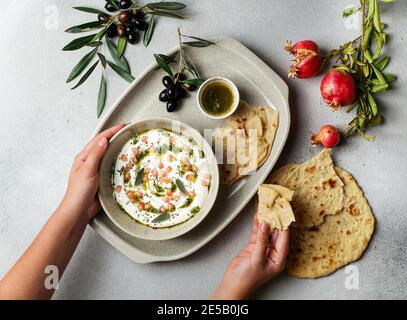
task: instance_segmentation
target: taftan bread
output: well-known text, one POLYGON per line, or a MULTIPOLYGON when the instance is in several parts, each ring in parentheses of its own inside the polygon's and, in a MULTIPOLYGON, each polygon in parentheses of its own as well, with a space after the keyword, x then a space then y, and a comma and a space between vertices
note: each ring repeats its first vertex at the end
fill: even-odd
POLYGON ((229 118, 226 127, 218 129, 215 133, 214 144, 222 143, 223 153, 223 162, 220 166, 221 182, 225 184, 232 184, 240 178, 253 172, 265 162, 270 154, 278 125, 279 115, 278 111, 266 106, 260 106, 256 107, 250 106, 245 102, 241 101, 236 113, 229 118))
MULTIPOLYGON (((351 174, 340 168, 333 167, 343 186, 343 192, 342 209, 338 212, 327 212, 322 223, 310 227, 297 221, 290 231, 290 246, 286 268, 290 275, 301 278, 314 278, 329 275, 339 268, 360 258, 367 247, 374 230, 375 220, 369 205, 356 181, 351 174)), ((291 173, 297 171, 299 164, 290 164, 279 169, 272 173, 268 179, 274 183, 289 187, 293 185, 290 181, 291 173)), ((298 210, 302 210, 303 201, 299 201, 294 194, 292 205, 298 210)), ((318 195, 310 200, 315 208, 322 204, 318 195)), ((305 188, 304 192, 311 191, 312 185, 299 183, 305 188)), ((330 210, 334 210, 335 206, 332 206, 330 210)), ((320 183, 327 180, 323 178, 320 183)))

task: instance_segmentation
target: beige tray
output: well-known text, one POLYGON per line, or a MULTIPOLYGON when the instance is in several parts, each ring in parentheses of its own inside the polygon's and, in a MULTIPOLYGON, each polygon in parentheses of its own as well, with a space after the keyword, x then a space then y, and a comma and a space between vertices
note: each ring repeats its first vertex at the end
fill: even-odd
MULTIPOLYGON (((235 218, 257 191, 259 184, 263 182, 275 164, 284 146, 288 135, 290 124, 290 115, 288 101, 288 87, 281 78, 253 53, 236 40, 226 37, 214 39, 217 44, 206 48, 186 48, 186 52, 205 78, 216 76, 223 76, 229 78, 238 86, 242 99, 253 105, 264 104, 272 107, 279 111, 279 125, 273 147, 269 158, 256 173, 241 180, 230 187, 220 187, 217 201, 211 211, 201 223, 191 231, 180 237, 174 239, 161 241, 151 241, 135 238, 123 232, 112 223, 105 213, 98 214, 91 224, 95 231, 118 250, 135 262, 142 263, 176 260, 193 253, 211 240, 235 218)), ((214 120, 204 116, 196 105, 195 98, 196 92, 192 93, 189 98, 183 100, 178 110, 172 113, 166 113, 165 104, 158 101, 158 95, 162 88, 161 80, 164 74, 162 70, 157 70, 156 63, 152 65, 140 75, 121 96, 101 121, 93 136, 114 124, 152 117, 163 117, 180 120, 195 128, 203 134, 203 129, 223 126, 224 120, 214 120)), ((178 50, 174 48, 168 55, 178 50)))

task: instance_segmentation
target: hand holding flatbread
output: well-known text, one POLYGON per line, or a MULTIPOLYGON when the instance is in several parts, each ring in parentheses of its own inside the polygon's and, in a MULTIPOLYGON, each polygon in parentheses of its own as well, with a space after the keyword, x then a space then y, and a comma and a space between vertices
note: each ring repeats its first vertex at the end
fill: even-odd
POLYGON ((259 186, 258 194, 259 198, 258 217, 259 223, 266 223, 270 225, 270 229, 287 230, 290 224, 295 221, 295 218, 290 203, 292 199, 294 192, 282 186, 269 184, 263 184, 259 186))

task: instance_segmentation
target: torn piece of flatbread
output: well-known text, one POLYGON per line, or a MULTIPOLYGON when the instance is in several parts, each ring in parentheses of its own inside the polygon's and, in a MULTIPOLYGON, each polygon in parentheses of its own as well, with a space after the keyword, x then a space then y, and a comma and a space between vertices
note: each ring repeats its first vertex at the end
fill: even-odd
POLYGON ((258 219, 260 223, 265 223, 269 224, 271 229, 287 230, 290 224, 295 221, 295 218, 290 203, 292 199, 294 192, 282 186, 270 184, 263 184, 259 186, 258 195, 259 199, 258 212, 258 219))

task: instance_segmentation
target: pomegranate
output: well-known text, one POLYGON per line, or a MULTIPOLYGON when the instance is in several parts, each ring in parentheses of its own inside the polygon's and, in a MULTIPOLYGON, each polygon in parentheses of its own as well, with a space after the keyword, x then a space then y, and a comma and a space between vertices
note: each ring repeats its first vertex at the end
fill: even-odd
POLYGON ((335 110, 336 110, 343 106, 349 105, 355 102, 357 98, 357 88, 355 80, 351 74, 347 72, 334 69, 330 69, 326 74, 322 80, 320 87, 321 94, 325 103, 326 103, 335 110))
POLYGON ((318 47, 316 43, 310 40, 304 40, 298 42, 292 46, 290 41, 286 41, 285 50, 289 51, 294 57, 294 63, 290 67, 288 73, 288 78, 309 78, 318 75, 321 70, 322 64, 322 60, 320 52, 318 47))
POLYGON ((313 134, 311 138, 311 144, 315 146, 316 145, 322 145, 327 148, 332 148, 336 146, 337 146, 340 141, 340 134, 339 130, 335 127, 329 124, 322 127, 321 126, 319 133, 317 134, 313 134))

